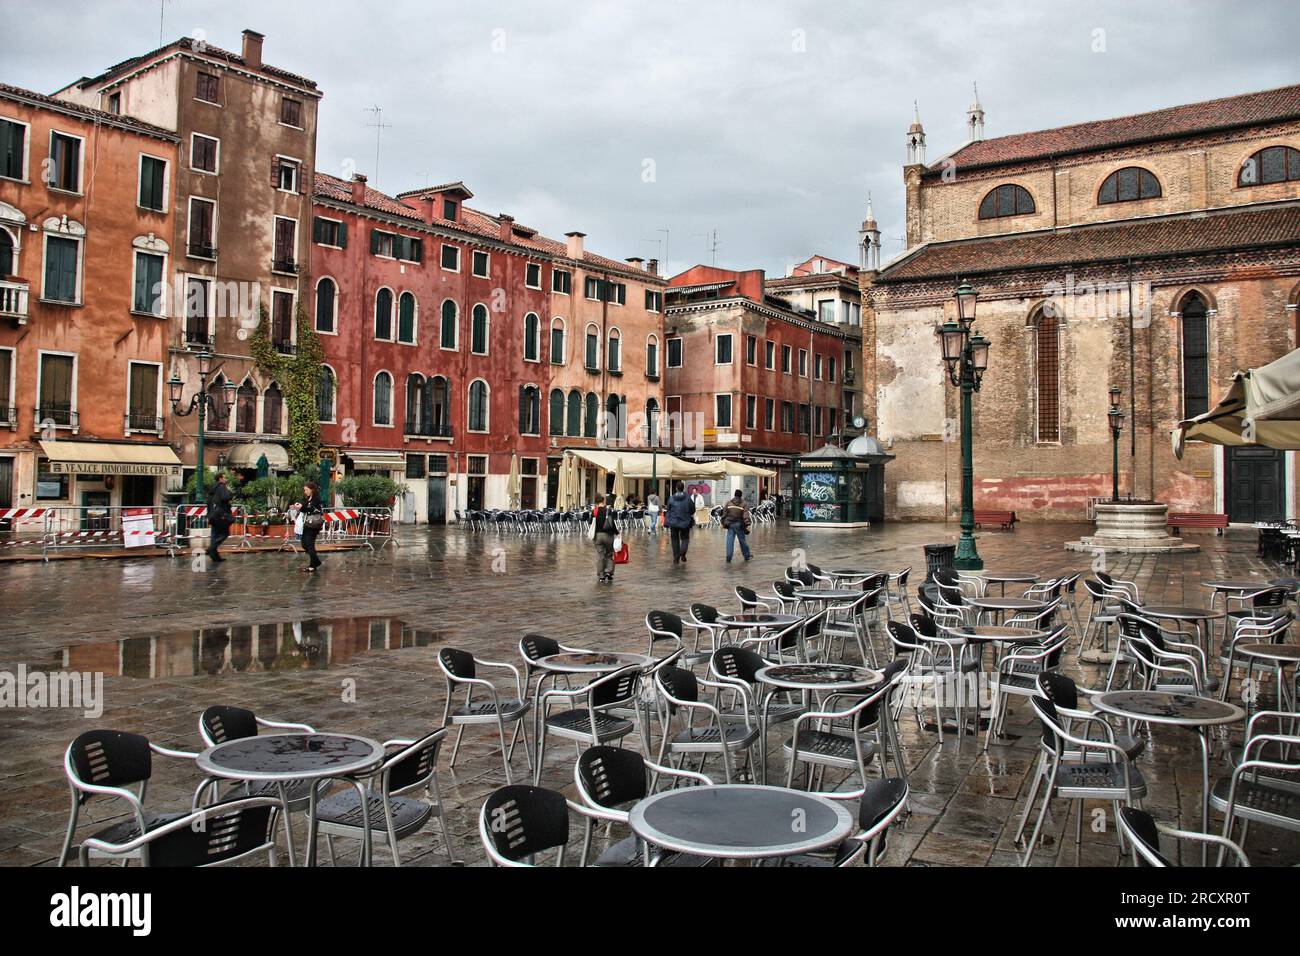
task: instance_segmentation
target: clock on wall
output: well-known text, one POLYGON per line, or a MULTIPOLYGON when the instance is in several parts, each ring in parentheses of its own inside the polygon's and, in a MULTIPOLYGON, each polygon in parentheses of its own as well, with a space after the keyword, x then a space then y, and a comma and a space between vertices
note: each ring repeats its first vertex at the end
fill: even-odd
POLYGON ((866 419, 862 416, 858 415, 853 418, 852 423, 854 428, 859 429, 865 428, 867 423, 866 419))

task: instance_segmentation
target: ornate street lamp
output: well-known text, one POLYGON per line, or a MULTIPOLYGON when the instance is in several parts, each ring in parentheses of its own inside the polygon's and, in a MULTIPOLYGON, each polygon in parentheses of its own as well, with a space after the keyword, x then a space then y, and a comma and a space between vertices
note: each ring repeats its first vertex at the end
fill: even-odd
MULTIPOLYGON (((213 354, 206 349, 197 355, 200 380, 200 390, 191 397, 187 407, 182 411, 184 382, 175 374, 167 381, 168 391, 173 414, 181 418, 198 411, 197 469, 194 501, 201 503, 204 499, 206 416, 210 410, 213 415, 219 411, 215 400, 208 390, 209 379, 221 370, 212 368, 213 354)), ((222 402, 228 417, 236 401, 237 386, 228 380, 222 387, 222 402)))
POLYGON ((987 368, 991 342, 972 329, 977 307, 978 293, 968 282, 963 281, 956 290, 957 321, 950 320, 935 329, 950 382, 961 391, 962 506, 961 511, 961 534, 953 564, 959 570, 981 570, 984 565, 977 551, 974 535, 972 420, 972 394, 980 389, 983 375, 987 368))
POLYGON ((1115 385, 1109 389, 1110 403, 1110 408, 1107 416, 1112 436, 1113 452, 1112 475, 1112 502, 1119 502, 1119 464, 1118 447, 1124 424, 1124 414, 1120 407, 1121 389, 1115 385))

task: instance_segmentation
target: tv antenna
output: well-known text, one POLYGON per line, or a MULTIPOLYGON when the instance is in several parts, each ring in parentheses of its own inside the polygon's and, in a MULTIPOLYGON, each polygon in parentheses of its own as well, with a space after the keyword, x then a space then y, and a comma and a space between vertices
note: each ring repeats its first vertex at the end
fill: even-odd
POLYGON ((383 110, 380 106, 376 105, 369 108, 365 108, 365 111, 373 113, 375 117, 374 122, 365 124, 367 127, 376 129, 376 139, 375 156, 373 176, 376 182, 376 189, 378 180, 380 151, 380 139, 383 128, 391 128, 391 124, 387 124, 382 121, 382 114, 383 110))

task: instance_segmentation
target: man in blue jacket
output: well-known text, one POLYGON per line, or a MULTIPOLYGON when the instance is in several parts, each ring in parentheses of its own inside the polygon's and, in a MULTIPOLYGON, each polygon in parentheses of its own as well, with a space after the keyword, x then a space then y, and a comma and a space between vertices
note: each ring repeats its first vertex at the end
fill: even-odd
POLYGON ((674 564, 686 562, 690 531, 694 523, 695 506, 692 498, 685 493, 683 481, 678 480, 673 483, 673 493, 669 498, 666 505, 665 524, 669 529, 674 560, 674 564))

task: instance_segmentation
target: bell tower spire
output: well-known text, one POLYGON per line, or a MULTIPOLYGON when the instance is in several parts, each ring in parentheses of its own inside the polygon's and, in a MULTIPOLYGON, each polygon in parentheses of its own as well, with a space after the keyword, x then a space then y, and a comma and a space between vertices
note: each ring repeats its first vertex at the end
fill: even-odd
POLYGON ((914 122, 909 128, 907 134, 907 165, 925 165, 925 133, 919 115, 919 107, 914 100, 914 122))
POLYGON ((973 100, 967 112, 967 122, 968 140, 972 142, 980 141, 984 139, 985 114, 979 100, 977 84, 973 84, 973 100))

